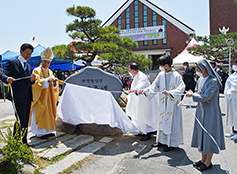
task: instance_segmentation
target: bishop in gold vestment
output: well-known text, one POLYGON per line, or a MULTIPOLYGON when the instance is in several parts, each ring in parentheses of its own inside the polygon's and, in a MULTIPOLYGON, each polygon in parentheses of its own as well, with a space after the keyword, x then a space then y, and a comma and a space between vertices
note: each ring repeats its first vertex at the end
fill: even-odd
POLYGON ((32 87, 33 87, 33 102, 31 106, 31 119, 30 121, 31 131, 39 137, 42 137, 46 135, 50 134, 55 130, 56 120, 56 106, 58 99, 59 92, 58 91, 58 85, 57 81, 58 79, 54 77, 53 73, 49 68, 52 59, 53 59, 54 55, 51 49, 50 48, 46 48, 41 54, 41 62, 40 66, 34 69, 33 71, 37 77, 35 83, 32 87))

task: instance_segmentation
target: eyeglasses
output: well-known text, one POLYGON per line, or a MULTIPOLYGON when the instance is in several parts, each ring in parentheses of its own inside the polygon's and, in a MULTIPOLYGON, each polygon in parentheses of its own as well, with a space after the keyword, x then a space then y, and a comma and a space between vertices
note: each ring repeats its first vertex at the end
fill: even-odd
POLYGON ((48 64, 52 63, 49 61, 43 61, 43 63, 48 64))
POLYGON ((31 53, 24 51, 23 53, 30 56, 32 53, 31 51, 31 53))

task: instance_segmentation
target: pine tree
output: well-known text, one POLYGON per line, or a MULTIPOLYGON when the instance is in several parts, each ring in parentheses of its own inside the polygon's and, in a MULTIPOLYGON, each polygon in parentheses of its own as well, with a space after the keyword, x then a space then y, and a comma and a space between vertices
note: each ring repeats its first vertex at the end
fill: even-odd
POLYGON ((95 10, 89 7, 73 6, 66 9, 66 13, 70 16, 76 17, 72 23, 66 25, 66 31, 73 40, 78 40, 68 45, 57 45, 52 48, 54 52, 56 57, 72 60, 82 60, 88 63, 90 63, 95 59, 96 55, 100 55, 99 59, 109 61, 103 65, 105 68, 111 65, 115 65, 120 67, 127 66, 130 62, 135 62, 139 65, 142 70, 148 69, 151 63, 151 59, 146 59, 144 55, 136 54, 132 53, 132 49, 136 49, 138 47, 137 42, 133 42, 131 38, 119 36, 120 30, 113 26, 101 26, 102 21, 95 18, 96 14, 95 10))

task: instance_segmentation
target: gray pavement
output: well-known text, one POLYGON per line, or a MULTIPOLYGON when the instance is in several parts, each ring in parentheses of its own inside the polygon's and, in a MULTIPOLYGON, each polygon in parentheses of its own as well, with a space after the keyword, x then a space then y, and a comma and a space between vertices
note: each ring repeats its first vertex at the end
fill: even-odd
POLYGON ((4 99, 0 99, 0 119, 3 119, 9 116, 10 116, 14 115, 14 111, 12 105, 10 101, 6 99, 4 103, 4 99))
MULTIPOLYGON (((183 115, 184 140, 184 144, 178 148, 170 152, 163 152, 163 148, 151 148, 151 144, 155 142, 155 136, 153 136, 151 140, 144 142, 138 141, 141 137, 126 135, 111 142, 107 144, 100 150, 94 153, 93 160, 83 165, 81 169, 74 171, 74 174, 81 173, 85 174, 98 173, 112 173, 110 174, 119 173, 127 174, 134 173, 147 173, 151 174, 156 173, 163 174, 173 174, 201 173, 192 167, 192 162, 199 160, 201 156, 196 148, 190 148, 194 121, 194 117, 189 107, 182 105, 183 115)), ((236 145, 237 141, 234 141, 229 138, 225 138, 226 144, 226 149, 222 152, 227 160, 229 173, 233 174, 237 173, 236 163, 237 159, 236 145)), ((214 173, 219 174, 226 173, 226 164, 222 154, 215 154, 213 157, 213 168, 202 173, 210 174, 214 173)), ((0 99, 0 120, 13 115, 13 110, 10 102, 8 101, 4 102, 0 99)), ((225 133, 229 133, 231 131, 231 127, 225 126, 225 111, 226 107, 225 102, 225 97, 221 93, 220 98, 220 104, 222 112, 224 129, 225 133)), ((195 113, 195 103, 191 105, 195 113)), ((71 159, 69 155, 67 159, 71 159)), ((74 153, 79 153, 80 151, 76 152, 74 153)), ((74 155, 78 157, 78 154, 74 155)), ((63 163, 59 161, 60 164, 63 163)))
MULTIPOLYGON (((164 174, 186 174, 191 173, 193 174, 201 172, 196 169, 192 166, 193 161, 197 161, 202 157, 196 148, 192 148, 190 147, 193 129, 194 117, 189 107, 182 105, 183 115, 184 143, 180 147, 170 152, 163 152, 163 147, 155 148, 151 148, 151 144, 155 142, 155 136, 153 136, 151 140, 144 142, 139 141, 140 137, 132 136, 125 136, 112 142, 108 144, 101 150, 95 154, 93 160, 83 165, 81 169, 74 171, 73 174, 84 173, 82 174, 101 173, 119 173, 128 174, 133 173, 140 174, 151 174, 155 173, 164 174)), ((228 164, 228 169, 229 173, 233 174, 237 173, 236 160, 237 162, 237 154, 236 150, 237 142, 232 140, 228 138, 225 138, 226 144, 226 150, 222 151, 222 152, 226 159, 228 164)), ((213 168, 202 173, 213 174, 214 173, 219 174, 226 173, 226 165, 225 160, 221 154, 215 154, 212 161, 213 163, 213 168)), ((229 133, 231 131, 231 127, 225 126, 225 100, 224 95, 220 94, 220 103, 222 112, 224 129, 225 133, 229 133)), ((195 102, 192 105, 193 110, 195 111, 195 102)))

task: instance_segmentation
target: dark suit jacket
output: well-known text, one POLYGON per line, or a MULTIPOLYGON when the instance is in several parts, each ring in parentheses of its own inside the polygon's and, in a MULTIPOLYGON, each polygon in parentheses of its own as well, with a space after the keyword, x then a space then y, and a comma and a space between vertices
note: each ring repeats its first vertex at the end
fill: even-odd
POLYGON ((222 82, 222 84, 225 84, 228 77, 228 76, 227 72, 223 71, 220 71, 219 69, 218 74, 221 78, 222 82))
POLYGON ((188 67, 185 71, 185 74, 183 76, 183 80, 186 86, 185 90, 190 90, 188 89, 194 90, 196 83, 194 80, 194 70, 192 68, 188 67))
MULTIPOLYGON (((18 103, 23 103, 29 100, 33 101, 32 88, 32 84, 34 84, 34 82, 30 82, 30 78, 27 78, 27 79, 16 81, 12 83, 12 85, 14 100, 15 103, 20 102, 18 103)), ((27 65, 26 74, 18 58, 14 58, 16 59, 9 60, 6 65, 2 74, 1 79, 4 83, 7 83, 7 78, 10 76, 16 79, 28 76, 30 76, 32 72, 31 66, 27 63, 25 64, 27 65)), ((12 101, 12 99, 10 91, 7 97, 7 98, 12 101)))

